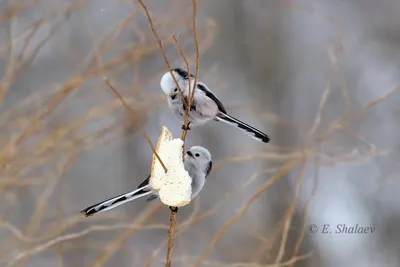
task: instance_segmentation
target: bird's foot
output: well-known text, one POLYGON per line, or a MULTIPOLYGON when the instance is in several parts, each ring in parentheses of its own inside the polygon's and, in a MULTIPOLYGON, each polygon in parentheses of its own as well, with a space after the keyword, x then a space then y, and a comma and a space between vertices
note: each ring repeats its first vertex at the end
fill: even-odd
POLYGON ((181 128, 183 129, 181 130, 186 130, 187 131, 192 129, 189 127, 189 123, 187 127, 184 125, 183 124, 181 128))
POLYGON ((178 207, 175 207, 169 206, 169 208, 172 212, 177 213, 178 211, 178 207))

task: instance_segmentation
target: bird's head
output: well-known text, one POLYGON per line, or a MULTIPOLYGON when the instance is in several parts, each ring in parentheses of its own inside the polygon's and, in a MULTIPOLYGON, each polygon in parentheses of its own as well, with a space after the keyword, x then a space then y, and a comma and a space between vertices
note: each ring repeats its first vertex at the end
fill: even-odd
MULTIPOLYGON (((161 79, 160 84, 161 87, 164 93, 168 96, 173 100, 176 98, 179 92, 175 82, 173 76, 174 76, 183 94, 184 93, 185 95, 187 88, 189 74, 187 72, 180 68, 173 68, 172 71, 173 77, 171 74, 169 71, 164 74, 161 79)), ((193 77, 193 75, 189 75, 192 77, 193 77)))
POLYGON ((212 159, 211 154, 208 150, 203 147, 199 146, 193 146, 186 152, 186 156, 185 160, 187 160, 191 162, 197 168, 195 169, 204 170, 207 176, 211 170, 212 166, 212 159))

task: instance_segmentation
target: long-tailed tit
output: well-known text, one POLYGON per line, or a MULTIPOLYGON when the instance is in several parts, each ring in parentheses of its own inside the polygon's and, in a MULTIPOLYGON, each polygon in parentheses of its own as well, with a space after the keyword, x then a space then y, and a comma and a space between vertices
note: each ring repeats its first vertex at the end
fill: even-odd
MULTIPOLYGON (((209 174, 212 168, 212 160, 210 152, 205 148, 198 146, 192 146, 186 153, 184 160, 184 165, 185 169, 189 174, 192 179, 192 189, 191 200, 193 200, 199 193, 202 189, 209 174)), ((90 216, 94 214, 109 210, 125 203, 145 196, 149 196, 146 201, 151 201, 158 198, 158 192, 151 187, 150 182, 150 174, 138 187, 136 190, 114 197, 96 204, 88 207, 80 212, 86 216, 90 216)))
MULTIPOLYGON (((211 120, 220 121, 233 126, 237 127, 256 140, 267 143, 271 140, 268 135, 253 127, 227 114, 226 110, 221 102, 205 84, 200 81, 197 81, 193 101, 190 108, 189 117, 188 130, 190 130, 189 125, 192 126, 203 124, 211 120)), ((182 99, 172 76, 170 72, 166 72, 161 79, 160 85, 165 94, 168 95, 168 102, 169 106, 183 123, 186 112, 186 107, 182 99)), ((188 103, 189 95, 189 80, 190 82, 190 88, 193 88, 194 77, 191 73, 190 78, 188 73, 182 69, 178 68, 174 68, 172 72, 183 94, 185 102, 188 103)), ((181 129, 185 129, 184 124, 181 129)))

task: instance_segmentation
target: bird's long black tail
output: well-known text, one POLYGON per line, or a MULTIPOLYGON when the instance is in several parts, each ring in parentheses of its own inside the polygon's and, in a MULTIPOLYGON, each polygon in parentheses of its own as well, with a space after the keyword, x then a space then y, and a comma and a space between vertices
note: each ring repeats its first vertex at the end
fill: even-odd
POLYGON ((270 137, 266 134, 255 128, 225 113, 219 112, 217 115, 216 120, 219 121, 223 122, 230 125, 237 127, 244 132, 253 138, 253 139, 267 143, 270 141, 270 137))
POLYGON ((151 190, 149 190, 147 185, 133 191, 114 197, 96 204, 88 207, 81 211, 81 213, 85 215, 87 217, 116 207, 120 205, 138 198, 140 198, 153 193, 151 190))

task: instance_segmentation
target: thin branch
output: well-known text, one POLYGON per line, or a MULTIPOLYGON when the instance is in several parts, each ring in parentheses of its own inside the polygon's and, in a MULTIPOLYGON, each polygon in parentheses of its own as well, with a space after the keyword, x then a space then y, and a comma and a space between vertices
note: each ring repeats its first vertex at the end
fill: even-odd
POLYGON ((287 211, 285 218, 286 217, 284 224, 284 230, 282 236, 280 247, 276 258, 275 260, 275 264, 279 264, 282 260, 285 252, 289 232, 291 223, 296 209, 296 207, 298 204, 300 192, 301 183, 303 178, 304 171, 306 164, 306 157, 304 157, 301 163, 300 168, 296 182, 294 197, 292 203, 287 211))
MULTIPOLYGON (((196 0, 192 0, 193 8, 193 17, 192 21, 193 25, 193 36, 195 44, 196 56, 196 68, 194 81, 192 89, 191 84, 190 70, 188 62, 175 36, 173 34, 173 38, 175 41, 186 65, 188 73, 189 89, 189 96, 188 103, 185 102, 184 97, 183 101, 186 106, 186 112, 184 118, 184 128, 182 132, 181 138, 183 142, 182 152, 182 156, 184 160, 185 148, 185 142, 187 134, 187 130, 189 122, 189 115, 191 108, 190 108, 193 102, 194 94, 197 82, 198 71, 199 67, 199 53, 197 36, 196 25, 196 15, 197 9, 196 0)), ((166 267, 171 267, 172 255, 173 242, 173 238, 175 230, 176 220, 176 213, 171 210, 170 213, 170 225, 168 239, 167 257, 166 262, 166 267)), ((183 97, 182 93, 181 97, 183 97)), ((171 73, 172 76, 175 78, 171 73)))
POLYGON ((0 151, 0 168, 1 170, 4 164, 3 160, 7 157, 7 155, 13 154, 11 152, 15 150, 15 148, 28 138, 28 137, 35 129, 38 123, 55 109, 70 93, 82 83, 84 82, 84 76, 78 76, 65 83, 60 92, 52 96, 48 102, 47 107, 41 110, 39 114, 35 117, 25 129, 17 138, 15 141, 8 142, 6 146, 0 151))
POLYGON ((173 238, 175 233, 176 219, 176 213, 171 210, 170 211, 170 223, 168 233, 168 244, 167 251, 166 262, 165 267, 171 267, 172 259, 172 258, 173 238))
POLYGON ((369 102, 368 102, 366 106, 359 110, 356 114, 352 116, 349 120, 351 122, 355 121, 361 117, 366 113, 366 111, 386 100, 393 94, 400 90, 400 85, 397 85, 392 88, 392 89, 388 91, 380 97, 369 102))
POLYGON ((285 267, 303 260, 310 258, 313 254, 313 252, 312 251, 305 254, 295 257, 291 258, 291 259, 278 265, 274 264, 268 264, 246 263, 239 263, 241 262, 235 263, 222 263, 214 261, 205 261, 204 260, 203 265, 217 267, 285 267))
MULTIPOLYGON (((199 67, 199 57, 200 59, 199 52, 197 35, 196 22, 196 17, 197 7, 196 0, 192 0, 193 12, 192 26, 193 28, 193 36, 195 45, 196 55, 196 65, 194 79, 193 88, 191 88, 190 81, 190 76, 189 79, 189 93, 188 106, 189 106, 186 110, 185 118, 184 122, 185 128, 189 127, 188 126, 189 120, 189 116, 190 108, 193 102, 194 95, 197 82, 198 73, 199 67)), ((184 130, 182 133, 182 140, 185 141, 187 133, 188 132, 184 130)))
POLYGON ((117 229, 125 228, 128 230, 132 230, 136 231, 140 229, 144 230, 155 229, 165 229, 165 226, 157 224, 147 226, 143 226, 139 224, 117 224, 115 225, 95 225, 78 232, 59 236, 44 243, 36 246, 31 249, 22 252, 10 262, 7 266, 12 266, 20 260, 43 251, 54 245, 59 244, 66 241, 77 239, 81 237, 89 234, 93 232, 114 230, 117 229))
POLYGON ((310 142, 322 120, 324 109, 328 99, 328 97, 331 91, 331 86, 329 82, 323 92, 318 111, 317 115, 314 120, 314 122, 308 134, 308 138, 307 140, 308 144, 310 142))
MULTIPOLYGON (((297 256, 299 252, 306 232, 306 228, 308 223, 309 208, 313 200, 315 199, 317 191, 318 185, 319 176, 320 158, 319 153, 317 153, 314 158, 314 182, 312 192, 310 197, 307 202, 305 207, 304 212, 303 222, 300 234, 295 246, 293 254, 293 258, 297 257, 297 256)), ((321 151, 320 150, 320 144, 318 144, 317 147, 317 152, 321 151)), ((293 263, 288 267, 294 267, 295 263, 293 263)))
MULTIPOLYGON (((187 133, 187 129, 189 121, 189 117, 190 107, 186 112, 184 118, 184 126, 185 126, 182 132, 181 139, 184 141, 182 149, 182 156, 184 159, 185 149, 185 141, 187 133)), ((185 63, 188 74, 188 77, 190 77, 190 68, 189 65, 187 58, 184 53, 182 48, 179 43, 175 35, 172 36, 172 37, 175 42, 175 43, 177 46, 180 54, 185 63)), ((191 96, 190 91, 191 90, 190 83, 190 78, 189 79, 189 96, 191 96)), ((188 99, 188 100, 191 104, 190 99, 188 99)))
MULTIPOLYGON (((182 48, 179 43, 175 34, 173 34, 172 37, 178 49, 181 56, 185 63, 186 68, 188 73, 189 78, 190 76, 190 71, 189 64, 187 58, 184 53, 182 48)), ((190 87, 189 88, 190 90, 190 87)))
POLYGON ((178 91, 183 102, 187 109, 188 107, 188 103, 185 101, 183 93, 175 77, 172 72, 172 69, 170 65, 163 46, 161 41, 155 29, 153 22, 146 6, 143 2, 142 0, 138 0, 138 1, 142 7, 146 14, 146 16, 148 19, 151 29, 156 40, 159 46, 159 48, 163 56, 166 66, 172 77, 176 86, 177 86, 178 91))
POLYGON ((278 170, 274 176, 272 177, 265 183, 260 188, 257 192, 253 194, 238 212, 236 216, 233 217, 224 224, 217 233, 201 255, 192 267, 196 267, 200 266, 205 259, 209 254, 213 248, 219 241, 223 236, 226 231, 235 223, 244 216, 247 210, 256 199, 257 199, 278 180, 283 176, 290 172, 295 165, 298 164, 298 160, 290 160, 278 170))
MULTIPOLYGON (((239 187, 226 193, 221 197, 219 202, 214 203, 212 209, 206 211, 199 215, 195 216, 197 213, 197 209, 196 204, 191 215, 183 222, 179 226, 175 235, 176 236, 180 235, 186 232, 189 227, 194 224, 201 221, 210 216, 217 213, 219 208, 225 203, 229 203, 229 199, 233 197, 238 195, 260 176, 263 174, 274 172, 274 173, 278 170, 271 170, 269 169, 264 171, 255 173, 252 177, 239 187)), ((164 246, 168 240, 166 240, 161 243, 157 249, 153 250, 152 256, 145 262, 144 267, 149 267, 153 263, 156 256, 159 252, 164 246)), ((199 197, 195 199, 198 200, 199 197)))
POLYGON ((159 161, 163 168, 166 173, 168 171, 166 167, 157 153, 155 148, 150 139, 144 130, 141 125, 138 117, 136 114, 124 100, 123 98, 118 92, 115 87, 114 88, 106 76, 103 79, 105 83, 113 92, 120 100, 124 107, 131 113, 132 117, 133 118, 136 125, 141 132, 144 137, 149 145, 153 153, 159 161))
MULTIPOLYGON (((175 43, 178 48, 180 54, 182 58, 185 63, 188 74, 189 80, 189 95, 190 97, 191 96, 190 91, 191 93, 190 78, 191 74, 190 73, 190 69, 189 64, 187 58, 184 53, 182 48, 179 43, 175 35, 175 33, 172 37, 175 42, 175 43)), ((187 128, 188 126, 190 108, 187 108, 187 110, 184 117, 184 128, 187 128)), ((185 141, 187 133, 187 130, 183 130, 182 133, 181 138, 184 142, 183 147, 183 152, 182 156, 184 157, 185 149, 185 141)), ((188 105, 191 106, 191 103, 190 98, 189 96, 188 102, 189 101, 188 105)))
MULTIPOLYGON (((116 239, 111 242, 105 247, 100 255, 92 262, 88 265, 90 267, 101 266, 105 265, 104 264, 110 256, 110 255, 120 248, 125 241, 127 239, 130 237, 140 229, 136 227, 135 228, 127 229, 120 234, 116 239)), ((137 225, 141 225, 156 214, 157 211, 161 208, 162 204, 160 203, 146 213, 143 217, 137 220, 137 225)))

